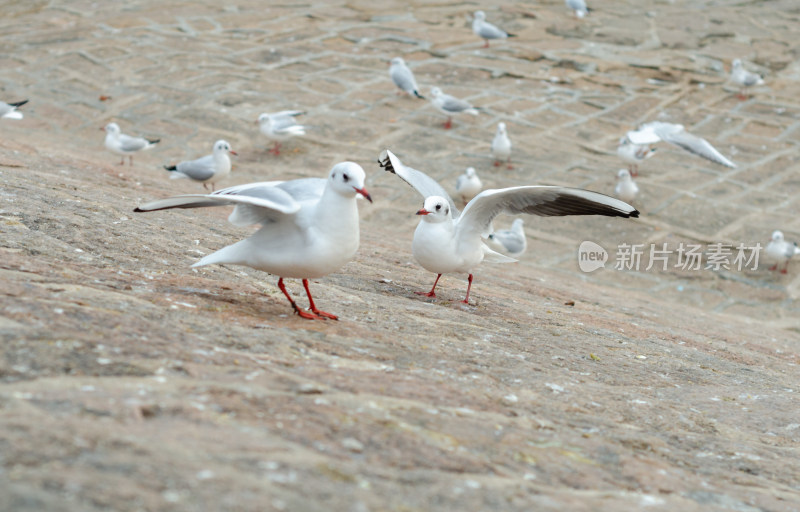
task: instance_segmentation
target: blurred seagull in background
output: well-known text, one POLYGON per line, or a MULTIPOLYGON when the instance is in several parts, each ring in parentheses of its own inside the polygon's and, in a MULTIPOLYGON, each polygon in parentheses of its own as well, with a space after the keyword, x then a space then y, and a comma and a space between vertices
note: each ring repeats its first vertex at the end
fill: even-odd
POLYGON ((437 87, 431 88, 431 102, 435 108, 448 116, 448 120, 444 125, 445 130, 452 128, 452 116, 458 114, 465 113, 477 116, 479 111, 469 103, 465 101, 444 93, 437 87))
POLYGON ((639 189, 637 185, 632 178, 629 170, 625 169, 619 170, 617 175, 618 181, 615 188, 615 195, 620 199, 629 203, 631 203, 638 193, 639 189))
POLYGON ((295 136, 305 135, 305 126, 298 124, 295 118, 306 112, 294 110, 287 110, 274 113, 262 113, 258 118, 258 123, 262 134, 275 141, 274 147, 270 150, 270 154, 280 155, 281 142, 295 136))
POLYGON ((218 140, 214 145, 212 149, 212 154, 190 161, 184 161, 174 165, 164 167, 170 174, 170 179, 185 178, 202 183, 204 188, 208 190, 207 184, 211 183, 213 192, 216 183, 228 177, 231 170, 231 162, 229 154, 238 155, 231 148, 230 144, 223 140, 218 140))
POLYGON ((465 205, 482 190, 482 183, 473 167, 468 167, 463 174, 458 177, 456 184, 456 193, 461 199, 464 205, 465 205))
POLYGON ((396 57, 390 60, 390 76, 397 87, 402 91, 410 95, 413 95, 421 99, 425 99, 418 91, 418 87, 413 73, 401 57, 396 57))
POLYGON ((744 69, 741 59, 735 59, 732 64, 732 69, 730 79, 732 82, 739 86, 740 90, 737 97, 742 100, 748 99, 745 91, 747 88, 759 85, 763 85, 765 83, 762 76, 756 73, 744 69))
POLYGON ((496 167, 501 165, 504 160, 509 170, 513 168, 510 162, 510 159, 512 144, 507 134, 505 122, 498 122, 497 129, 491 145, 492 154, 495 160, 494 165, 496 167))
POLYGON ((160 139, 148 139, 140 137, 133 137, 122 133, 118 124, 112 122, 102 128, 106 133, 104 144, 107 149, 112 152, 123 156, 119 165, 124 165, 124 156, 129 156, 129 165, 133 166, 133 154, 139 151, 151 149, 155 144, 160 143, 160 139))
POLYGON ((767 245, 765 249, 766 254, 778 262, 773 266, 769 270, 777 270, 779 264, 782 260, 784 263, 784 268, 779 272, 786 274, 789 262, 793 256, 800 254, 800 248, 797 247, 797 243, 791 243, 784 240, 784 235, 781 231, 777 230, 773 232, 771 240, 767 245))
POLYGON ((517 258, 523 254, 527 247, 527 240, 525 235, 523 226, 524 222, 522 218, 516 218, 513 222, 509 230, 505 230, 495 231, 487 236, 487 242, 488 245, 499 252, 513 258, 517 258))
POLYGON ((474 12, 474 16, 472 24, 472 28, 474 33, 485 40, 485 48, 489 48, 489 40, 498 39, 505 39, 511 37, 517 37, 513 34, 510 34, 496 26, 490 23, 485 21, 486 17, 485 13, 480 10, 474 12))
POLYGON ((617 149, 617 154, 620 159, 629 165, 630 174, 633 176, 638 176, 638 167, 639 163, 653 156, 656 150, 647 144, 635 144, 630 141, 626 135, 620 139, 617 149))
POLYGON ((587 7, 585 0, 565 0, 567 7, 573 10, 577 18, 584 18, 588 14, 589 10, 587 7))

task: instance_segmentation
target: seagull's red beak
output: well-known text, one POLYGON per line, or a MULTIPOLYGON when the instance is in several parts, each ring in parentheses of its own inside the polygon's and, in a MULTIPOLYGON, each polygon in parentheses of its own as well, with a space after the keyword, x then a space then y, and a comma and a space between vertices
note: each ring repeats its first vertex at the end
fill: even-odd
POLYGON ((431 213, 424 208, 422 208, 416 212, 416 215, 427 215, 431 213))
POLYGON ((235 156, 238 156, 238 153, 232 150, 229 150, 229 153, 235 156))
POLYGON ((356 192, 360 194, 371 203, 373 202, 370 195, 365 188, 358 189, 358 188, 353 187, 356 191, 356 192))
POLYGON ((100 127, 99 130, 101 131, 105 131, 105 127, 100 127))

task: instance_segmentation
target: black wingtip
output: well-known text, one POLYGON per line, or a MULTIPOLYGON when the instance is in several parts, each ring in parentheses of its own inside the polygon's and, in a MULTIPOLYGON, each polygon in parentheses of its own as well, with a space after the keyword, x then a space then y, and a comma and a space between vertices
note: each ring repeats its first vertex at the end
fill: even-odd
POLYGON ((384 150, 380 155, 378 161, 379 165, 385 170, 396 174, 394 167, 393 167, 387 150, 384 150))
POLYGON ((638 210, 634 210, 634 211, 630 213, 629 217, 632 218, 639 218, 640 213, 638 210))
POLYGON ((138 207, 136 207, 133 211, 137 213, 145 212, 147 210, 143 210, 138 207))
POLYGON ((160 139, 145 139, 151 144, 156 144, 160 142, 160 139))
POLYGON ((511 38, 512 37, 517 37, 517 35, 516 34, 512 34, 508 33, 507 36, 507 37, 511 38))
POLYGON ((425 99, 425 97, 420 94, 417 90, 414 90, 413 92, 416 97, 420 99, 425 99))
POLYGON ((17 108, 22 106, 29 102, 27 99, 22 101, 14 103, 9 103, 7 104, 11 106, 17 108))
POLYGON ((164 165, 163 167, 168 171, 176 171, 177 169, 176 165, 168 166, 164 165))

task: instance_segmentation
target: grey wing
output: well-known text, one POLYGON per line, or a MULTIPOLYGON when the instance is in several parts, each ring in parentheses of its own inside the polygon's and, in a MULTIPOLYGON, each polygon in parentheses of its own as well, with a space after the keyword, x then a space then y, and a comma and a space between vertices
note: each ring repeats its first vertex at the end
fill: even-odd
POLYGON ((123 134, 121 134, 119 138, 120 144, 120 150, 127 152, 133 152, 141 150, 145 148, 149 144, 148 141, 143 138, 137 137, 133 137, 123 134))
POLYGON ((732 168, 737 166, 724 156, 706 140, 683 130, 668 133, 661 133, 661 138, 665 141, 675 145, 692 153, 716 163, 732 168))
POLYGON ((327 180, 320 178, 304 178, 281 182, 277 187, 285 192, 297 202, 303 202, 311 200, 318 200, 322 195, 327 184, 327 180))
POLYGON ((304 111, 294 110, 285 110, 287 111, 282 111, 270 114, 269 114, 271 118, 288 117, 293 117, 301 115, 306 113, 304 111))
POLYGON ((414 76, 409 68, 402 66, 396 66, 391 73, 391 77, 396 85, 402 90, 407 92, 412 93, 418 89, 414 76))
POLYGON ((442 95, 441 108, 448 112, 456 113, 473 108, 469 103, 463 100, 458 99, 449 95, 442 95))
POLYGON ((471 235, 489 236, 492 220, 500 213, 514 215, 523 213, 540 216, 599 215, 619 217, 638 217, 639 212, 630 205, 622 201, 603 194, 581 189, 551 186, 523 186, 503 189, 492 189, 482 192, 469 203, 456 224, 456 236, 471 235))
POLYGON ((422 172, 406 166, 389 150, 384 150, 380 155, 378 161, 381 167, 385 170, 393 173, 402 179, 421 194, 425 198, 433 196, 439 196, 445 198, 449 203, 452 217, 457 219, 460 213, 454 202, 445 189, 439 183, 422 172))
POLYGON ((302 127, 296 121, 294 117, 288 115, 284 116, 272 117, 272 128, 274 132, 279 133, 284 133, 288 131, 294 127, 302 127))
POLYGON ((209 155, 195 160, 182 162, 176 166, 176 170, 190 178, 199 181, 205 181, 213 177, 215 173, 214 159, 212 155, 209 155))
POLYGON ((288 193, 277 186, 282 182, 263 182, 231 187, 206 195, 200 194, 184 195, 155 201, 141 205, 133 211, 138 212, 145 212, 176 208, 193 208, 219 206, 234 204, 236 207, 229 217, 229 221, 238 226, 272 222, 285 215, 291 215, 300 210, 301 205, 288 193))
POLYGON ((762 80, 761 76, 755 73, 750 72, 746 72, 743 82, 743 85, 748 86, 752 86, 758 84, 762 80))

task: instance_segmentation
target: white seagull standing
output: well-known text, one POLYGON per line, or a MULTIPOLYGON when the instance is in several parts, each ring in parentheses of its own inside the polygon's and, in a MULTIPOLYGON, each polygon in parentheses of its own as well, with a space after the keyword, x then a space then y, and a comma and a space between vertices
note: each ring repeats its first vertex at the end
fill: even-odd
POLYGON ((152 149, 151 148, 161 140, 159 139, 148 139, 140 137, 133 137, 122 133, 118 124, 112 122, 106 125, 103 129, 106 133, 104 143, 106 148, 110 151, 123 156, 119 165, 124 165, 124 157, 129 155, 129 161, 131 167, 133 164, 133 154, 139 151, 152 149))
POLYGON ((615 195, 620 199, 629 203, 635 198, 639 191, 637 184, 632 179, 630 171, 626 169, 619 170, 617 175, 618 179, 615 189, 615 195))
POLYGON ((509 170, 513 168, 510 162, 510 159, 512 144, 507 134, 505 122, 499 122, 497 128, 491 147, 492 154, 495 160, 494 165, 496 167, 501 165, 504 160, 509 170))
POLYGON ((444 93, 437 87, 431 88, 431 102, 436 109, 448 116, 448 120, 444 125, 445 130, 452 128, 452 116, 458 114, 465 113, 477 116, 479 111, 469 103, 465 101, 444 93))
POLYGON ((777 262, 774 266, 770 267, 770 270, 777 270, 778 264, 781 260, 785 262, 784 267, 780 272, 786 274, 790 259, 794 256, 800 254, 800 248, 798 248, 796 243, 785 242, 784 235, 781 231, 777 230, 773 232, 771 240, 767 245, 765 251, 768 256, 777 261, 777 262))
POLYGON ((655 154, 656 149, 650 147, 649 144, 635 144, 630 141, 626 135, 620 139, 617 149, 617 154, 620 159, 629 165, 629 171, 632 176, 637 176, 639 163, 651 157, 655 154))
POLYGON ((237 226, 261 224, 261 228, 248 238, 223 248, 201 259, 193 267, 215 264, 243 265, 279 276, 278 286, 287 298, 296 314, 306 319, 338 318, 316 308, 308 286, 308 279, 319 278, 337 270, 352 259, 359 247, 359 219, 356 199, 358 195, 372 201, 364 186, 365 174, 361 166, 352 162, 342 162, 332 167, 327 179, 313 178, 256 183, 231 187, 209 194, 184 195, 151 202, 136 208, 135 213, 174 208, 193 208, 234 204, 235 208, 227 220, 237 226), (299 308, 282 283, 284 278, 301 278, 309 300, 311 314, 299 308))
POLYGON ((260 127, 260 131, 269 138, 275 141, 275 145, 270 151, 271 154, 278 155, 280 154, 281 141, 287 140, 292 137, 301 135, 305 135, 305 126, 298 124, 295 117, 306 113, 302 111, 292 111, 288 110, 274 113, 262 113, 257 120, 260 127))
POLYGON ((485 13, 479 10, 474 12, 474 18, 472 24, 472 29, 474 33, 485 40, 485 48, 489 48, 489 40, 496 39, 505 39, 511 37, 517 37, 513 34, 510 34, 496 26, 490 23, 485 21, 486 17, 485 13))
POLYGON ((726 167, 734 168, 737 166, 724 156, 707 141, 686 131, 683 125, 656 121, 642 125, 638 130, 627 132, 627 138, 631 143, 639 145, 644 144, 653 144, 663 140, 699 156, 726 167))
POLYGON ((425 99, 418 91, 418 87, 413 73, 401 57, 396 57, 391 59, 389 73, 394 83, 399 89, 407 94, 416 96, 418 98, 425 99))
POLYGON ((512 258, 516 258, 522 255, 525 251, 527 247, 527 240, 524 232, 523 223, 523 219, 517 217, 513 222, 509 230, 505 230, 495 231, 487 236, 488 240, 487 243, 496 250, 512 258))
POLYGON ((739 99, 744 100, 748 98, 745 93, 745 89, 757 85, 763 85, 764 81, 762 76, 744 69, 741 59, 735 59, 732 64, 732 68, 730 80, 740 87, 740 91, 738 95, 739 99))
POLYGON ((584 18, 588 13, 588 9, 585 0, 565 0, 567 7, 574 11, 575 15, 579 18, 584 18))
POLYGON ((491 262, 511 262, 516 261, 489 248, 482 239, 491 233, 492 220, 500 213, 514 215, 523 213, 541 216, 598 215, 626 217, 638 217, 639 213, 635 208, 619 200, 599 193, 578 189, 550 186, 524 186, 485 190, 468 203, 463 212, 459 212, 452 200, 437 182, 422 172, 405 166, 391 151, 384 150, 379 157, 381 167, 403 179, 425 198, 422 208, 416 214, 423 216, 415 232, 412 247, 413 256, 425 269, 438 274, 430 292, 417 292, 428 297, 435 297, 435 288, 441 275, 445 273, 468 273, 468 286, 464 303, 468 303, 473 276, 472 271, 485 259, 491 262))
POLYGON ((458 177, 456 184, 456 192, 465 205, 482 190, 482 183, 475 170, 473 167, 468 167, 463 174, 458 177))
POLYGON ((23 100, 23 101, 12 103, 7 103, 0 101, 0 118, 14 119, 18 120, 23 118, 23 114, 16 109, 22 106, 28 102, 28 100, 23 100))
POLYGON ((171 179, 186 178, 203 183, 204 189, 208 190, 207 183, 211 183, 213 192, 216 183, 228 177, 231 170, 231 162, 229 154, 238 155, 231 148, 230 144, 223 140, 219 140, 214 144, 212 154, 190 161, 184 161, 174 165, 164 167, 167 171, 171 171, 170 176, 171 179))

